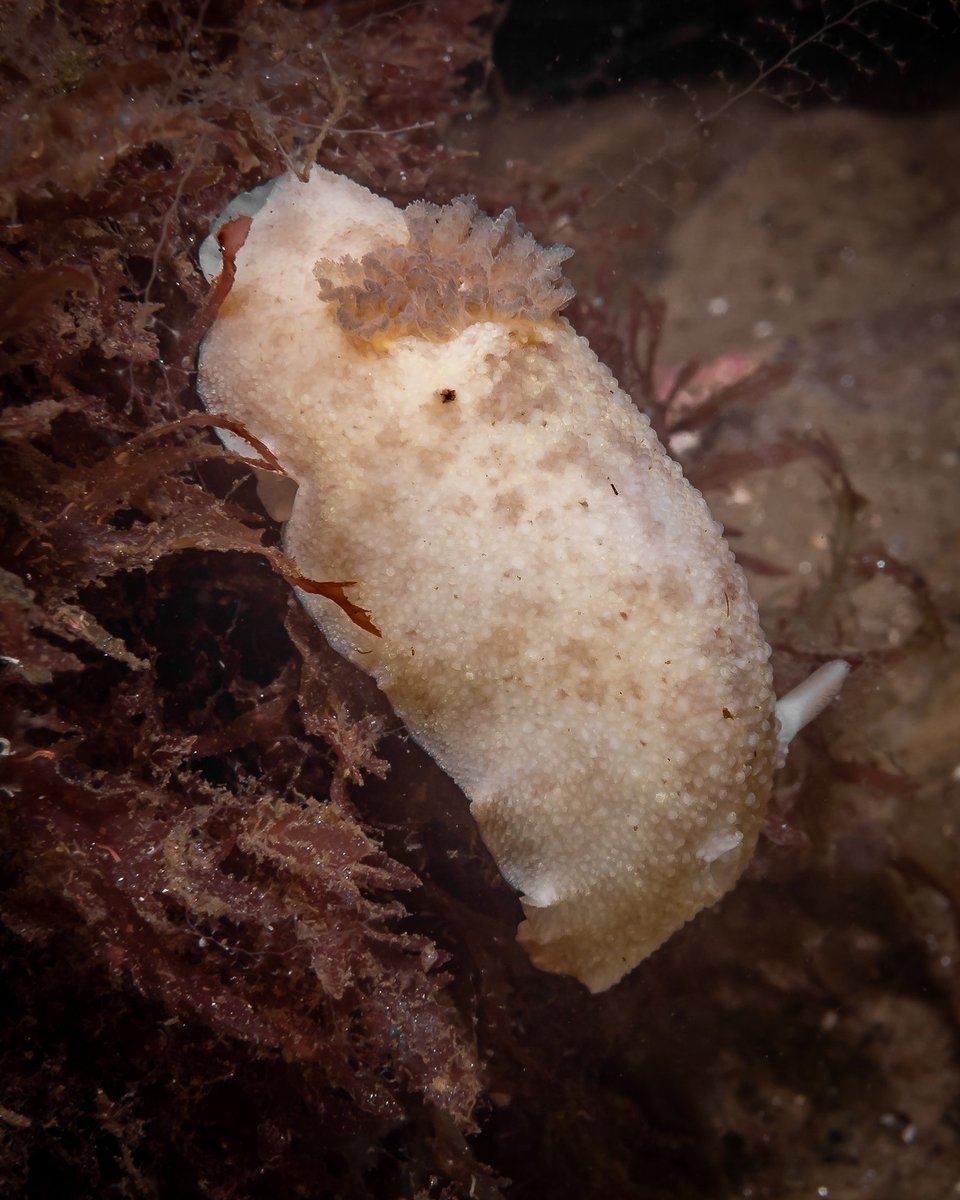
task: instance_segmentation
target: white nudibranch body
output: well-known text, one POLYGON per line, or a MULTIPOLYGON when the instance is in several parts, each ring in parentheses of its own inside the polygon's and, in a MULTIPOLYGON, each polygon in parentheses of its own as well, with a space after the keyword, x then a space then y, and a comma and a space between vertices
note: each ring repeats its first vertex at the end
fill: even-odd
MULTIPOLYGON (((691 487, 630 399, 558 311, 573 294, 558 272, 567 250, 540 248, 507 213, 494 222, 463 197, 442 208, 419 203, 402 210, 341 176, 316 168, 307 183, 286 175, 256 197, 262 204, 235 259, 236 277, 200 352, 200 387, 207 409, 234 419, 269 446, 297 485, 284 545, 306 577, 357 581, 349 597, 368 611, 382 637, 363 631, 329 600, 304 594, 302 600, 336 650, 374 677, 416 739, 458 783, 505 878, 520 891, 525 917, 518 934, 537 966, 578 977, 593 991, 605 990, 737 880, 754 850, 779 753, 769 654, 744 578, 699 493, 691 487)), ((215 243, 204 249, 207 274, 220 270, 215 243)))

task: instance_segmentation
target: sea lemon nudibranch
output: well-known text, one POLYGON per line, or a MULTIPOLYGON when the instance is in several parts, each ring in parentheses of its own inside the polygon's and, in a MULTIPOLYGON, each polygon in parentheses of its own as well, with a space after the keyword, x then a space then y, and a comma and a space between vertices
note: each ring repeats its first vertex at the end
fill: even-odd
MULTIPOLYGON (((235 256, 235 280, 200 351, 200 390, 207 408, 238 421, 269 447, 297 485, 284 535, 286 549, 309 578, 357 581, 350 598, 369 612, 382 637, 361 630, 335 605, 304 593, 301 599, 336 650, 374 677, 414 737, 458 783, 505 878, 520 891, 525 918, 517 934, 538 967, 574 975, 594 991, 604 991, 737 880, 755 848, 780 750, 767 646, 745 580, 702 499, 661 446, 644 417, 559 311, 573 293, 560 274, 565 248, 540 248, 508 212, 493 221, 465 197, 443 207, 418 202, 403 210, 345 178, 315 167, 307 183, 289 175, 237 201, 225 215, 253 217, 246 240, 235 256)), ((792 704, 789 733, 836 692, 844 670, 837 666, 792 704)), ((209 277, 221 271, 217 242, 208 239, 200 258, 209 277)))

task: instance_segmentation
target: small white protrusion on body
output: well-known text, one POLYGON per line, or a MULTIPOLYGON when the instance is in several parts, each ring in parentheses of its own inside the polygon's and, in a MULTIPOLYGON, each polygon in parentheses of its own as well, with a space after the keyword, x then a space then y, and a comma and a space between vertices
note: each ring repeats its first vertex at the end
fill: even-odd
POLYGON ((837 697, 851 668, 845 660, 837 659, 826 663, 815 671, 803 682, 777 701, 776 712, 779 723, 778 741, 781 766, 791 741, 802 729, 819 715, 837 697))

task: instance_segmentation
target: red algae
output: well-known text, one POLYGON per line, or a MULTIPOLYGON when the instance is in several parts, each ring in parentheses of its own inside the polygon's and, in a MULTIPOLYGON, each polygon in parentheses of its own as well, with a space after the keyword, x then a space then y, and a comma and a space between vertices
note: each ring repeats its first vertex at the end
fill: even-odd
POLYGON ((348 153, 358 173, 413 195, 436 156, 435 120, 463 108, 486 71, 492 11, 481 1, 444 11, 427 4, 342 3, 332 12, 263 7, 72 5, 69 14, 22 5, 5 14, 0 259, 0 348, 5 392, 0 424, 0 635, 2 639, 3 923, 10 1020, 2 1044, 6 1089, 0 1164, 4 1193, 268 1195, 344 1188, 351 1196, 393 1194, 427 1187, 431 1171, 443 1171, 451 1194, 493 1175, 474 1161, 463 1135, 474 1129, 483 1073, 468 1022, 451 995, 443 950, 412 919, 405 899, 422 885, 414 870, 389 854, 354 806, 352 793, 388 770, 377 749, 387 722, 339 672, 292 600, 291 585, 328 596, 369 627, 346 582, 306 580, 282 553, 254 495, 249 465, 276 469, 255 443, 244 456, 220 447, 192 392, 196 347, 223 294, 207 294, 194 254, 211 215, 252 180, 348 153), (400 1131, 390 1153, 378 1148, 391 1129, 400 1131))

